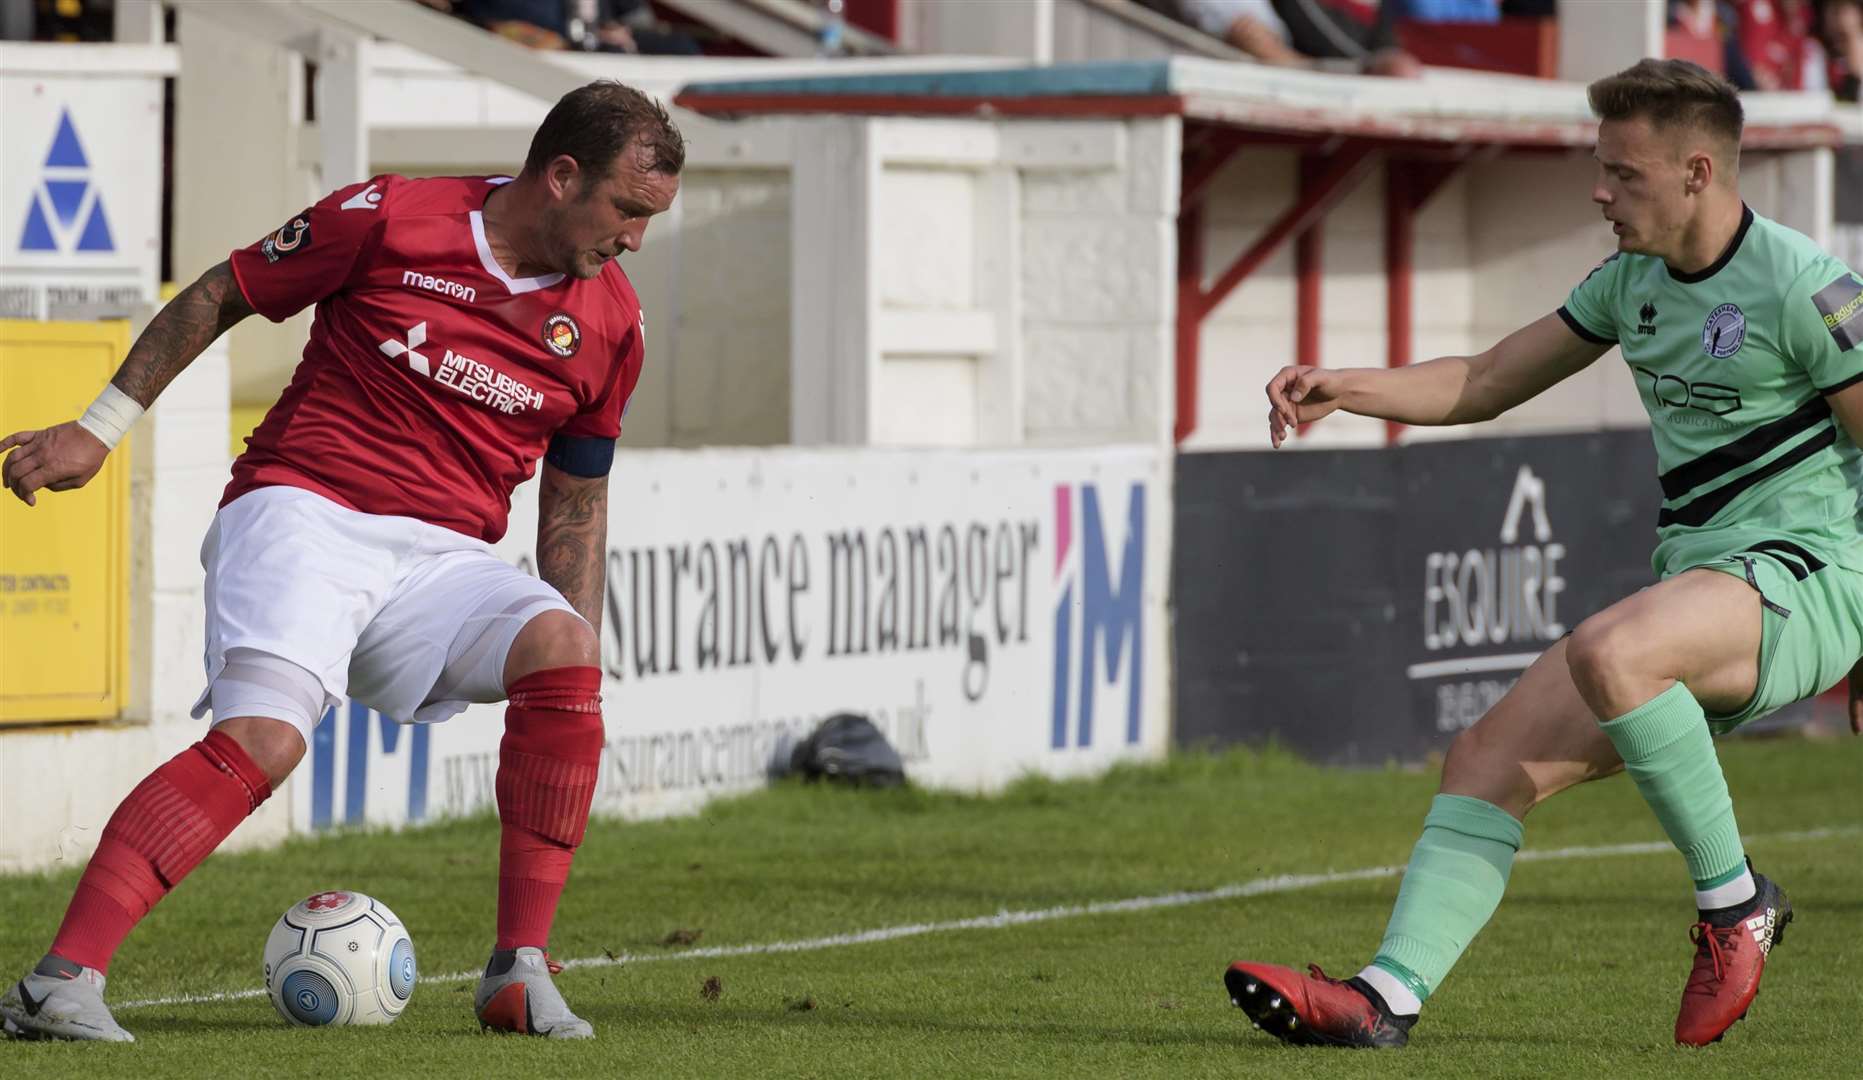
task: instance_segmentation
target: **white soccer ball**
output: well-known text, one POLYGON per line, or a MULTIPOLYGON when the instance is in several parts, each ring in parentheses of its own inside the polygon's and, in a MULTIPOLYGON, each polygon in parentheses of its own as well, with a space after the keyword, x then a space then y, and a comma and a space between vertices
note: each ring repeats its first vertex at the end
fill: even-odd
POLYGON ((329 891, 316 894, 293 906, 277 921, 267 941, 264 954, 265 985, 275 1009, 291 1023, 302 1026, 388 1024, 403 1012, 415 987, 417 967, 411 939, 398 918, 384 904, 359 892, 329 891))

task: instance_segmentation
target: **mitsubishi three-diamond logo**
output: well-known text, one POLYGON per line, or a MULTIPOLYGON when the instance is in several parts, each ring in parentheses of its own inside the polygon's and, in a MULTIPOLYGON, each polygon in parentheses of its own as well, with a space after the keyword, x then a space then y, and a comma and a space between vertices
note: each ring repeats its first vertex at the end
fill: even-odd
POLYGON ((90 165, 67 109, 62 111, 54 139, 45 159, 40 182, 32 191, 18 248, 23 252, 108 253, 116 251, 100 190, 92 181, 90 165))
POLYGON ((427 357, 416 350, 426 342, 427 323, 423 321, 417 324, 408 331, 406 343, 391 339, 379 343, 380 350, 391 359, 406 356, 410 367, 421 375, 431 377, 430 365, 427 357))

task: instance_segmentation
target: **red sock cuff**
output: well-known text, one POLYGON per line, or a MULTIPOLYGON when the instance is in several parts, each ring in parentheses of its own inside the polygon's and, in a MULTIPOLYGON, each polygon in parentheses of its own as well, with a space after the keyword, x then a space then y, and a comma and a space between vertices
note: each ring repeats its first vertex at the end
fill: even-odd
POLYGON ((255 810, 267 800, 272 792, 269 779, 265 773, 235 739, 216 728, 209 731, 207 735, 196 747, 215 767, 239 781, 245 790, 248 798, 248 811, 255 810))
POLYGON ((592 704, 599 709, 602 674, 600 668, 590 665, 575 665, 536 670, 514 681, 506 690, 511 705, 523 707, 568 708, 572 709, 592 704))
POLYGON ((592 767, 598 763, 605 734, 600 709, 600 669, 584 665, 538 670, 514 682, 508 689, 510 698, 501 750, 592 767))

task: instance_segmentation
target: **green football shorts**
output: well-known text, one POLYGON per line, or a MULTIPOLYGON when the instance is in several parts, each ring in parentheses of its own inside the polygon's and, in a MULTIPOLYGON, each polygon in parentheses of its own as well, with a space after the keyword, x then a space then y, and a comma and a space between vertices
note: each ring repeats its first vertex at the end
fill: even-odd
POLYGON ((1794 702, 1817 695, 1842 681, 1863 652, 1863 572, 1829 564, 1797 544, 1770 540, 1750 550, 1690 568, 1717 570, 1744 579, 1762 596, 1763 629, 1757 689, 1752 699, 1737 713, 1707 716, 1710 730, 1718 736, 1794 702))

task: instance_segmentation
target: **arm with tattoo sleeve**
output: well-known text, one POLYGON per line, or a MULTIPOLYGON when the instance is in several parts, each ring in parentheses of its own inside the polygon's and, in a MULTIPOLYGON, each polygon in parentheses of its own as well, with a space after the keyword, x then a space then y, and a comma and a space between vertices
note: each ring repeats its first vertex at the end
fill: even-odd
MULTIPOLYGON (((157 313, 132 347, 110 382, 142 408, 150 407, 165 387, 220 335, 254 311, 234 280, 230 264, 223 262, 210 269, 157 313)), ((44 429, 15 432, 0 441, 0 454, 12 450, 0 471, 5 486, 28 505, 35 505, 34 491, 43 488, 58 492, 81 487, 99 471, 109 451, 103 442, 73 420, 44 429)))
POLYGON ((557 589, 599 635, 604 597, 607 476, 579 477, 546 463, 542 467, 537 546, 537 565, 540 578, 557 589))

